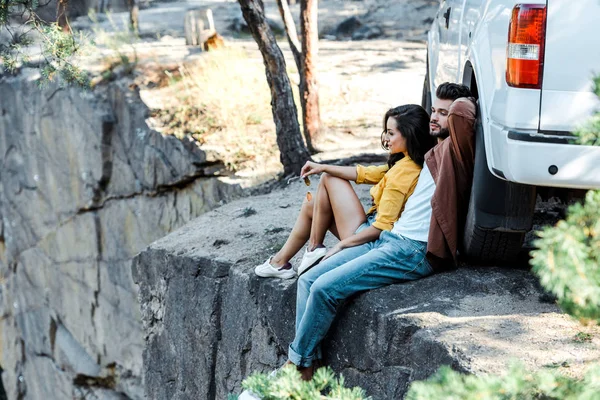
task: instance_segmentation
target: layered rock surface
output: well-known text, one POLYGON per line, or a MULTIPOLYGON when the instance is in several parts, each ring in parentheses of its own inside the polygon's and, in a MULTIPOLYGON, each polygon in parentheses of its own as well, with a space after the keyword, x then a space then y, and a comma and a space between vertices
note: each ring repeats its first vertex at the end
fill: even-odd
MULTIPOLYGON (((270 371, 285 362, 287 347, 294 337, 295 280, 262 279, 255 276, 252 269, 280 247, 289 233, 306 188, 297 181, 288 187, 263 196, 238 200, 206 214, 151 245, 133 260, 133 277, 139 285, 145 335, 144 368, 146 395, 153 399, 222 399, 239 391, 242 380, 254 371, 270 371)), ((463 268, 414 282, 395 285, 357 296, 342 309, 324 345, 326 362, 345 376, 348 385, 360 385, 376 399, 397 399, 402 397, 411 381, 427 378, 443 363, 463 372, 480 373, 505 371, 512 359, 522 360, 529 368, 561 367, 573 374, 579 374, 589 362, 600 357, 600 340, 595 329, 592 342, 580 343, 573 339, 582 328, 552 304, 540 301, 542 293, 535 278, 525 269, 463 268)), ((366 188, 359 187, 362 200, 367 200, 366 188)))
POLYGON ((26 70, 17 77, 0 77, 0 270, 2 281, 0 288, 0 331, 2 378, 9 399, 50 399, 79 398, 94 394, 99 398, 142 398, 142 360, 143 336, 136 291, 131 278, 130 259, 145 246, 202 213, 240 193, 240 186, 217 178, 223 165, 192 143, 161 135, 149 129, 145 122, 147 111, 138 94, 126 81, 118 81, 92 92, 55 86, 39 89, 36 72, 26 70))

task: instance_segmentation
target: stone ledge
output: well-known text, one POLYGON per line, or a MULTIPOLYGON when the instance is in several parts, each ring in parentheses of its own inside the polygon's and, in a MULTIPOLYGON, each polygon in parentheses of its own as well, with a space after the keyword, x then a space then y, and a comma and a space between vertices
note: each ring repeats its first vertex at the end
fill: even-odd
MULTIPOLYGON (((240 390, 241 381, 254 371, 269 371, 285 362, 287 346, 294 336, 295 280, 283 281, 256 277, 251 269, 282 243, 289 232, 305 188, 299 183, 263 196, 238 200, 204 215, 155 243, 138 255, 133 264, 133 278, 140 286, 140 298, 146 337, 144 356, 145 390, 148 398, 221 399, 240 390)), ((495 267, 491 268, 463 268, 414 282, 390 286, 354 297, 341 311, 324 344, 326 361, 337 372, 344 374, 349 385, 360 385, 376 399, 401 399, 412 380, 425 379, 445 363, 457 370, 476 374, 505 371, 511 359, 522 360, 529 368, 568 365, 567 372, 578 375, 589 362, 600 357, 599 334, 590 343, 578 343, 572 339, 582 328, 552 304, 540 302, 541 291, 536 280, 528 271, 495 267)))

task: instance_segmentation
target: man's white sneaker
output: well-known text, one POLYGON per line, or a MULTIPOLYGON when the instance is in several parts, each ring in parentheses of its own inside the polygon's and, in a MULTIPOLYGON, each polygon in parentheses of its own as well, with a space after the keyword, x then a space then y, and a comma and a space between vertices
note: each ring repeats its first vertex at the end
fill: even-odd
POLYGON ((272 258, 270 258, 262 264, 255 267, 255 274, 260 277, 272 277, 284 279, 290 279, 295 277, 296 273, 290 264, 288 268, 282 267, 278 268, 271 265, 270 262, 272 258))
POLYGON ((299 276, 315 265, 325 256, 327 252, 327 248, 323 247, 314 249, 313 251, 308 251, 308 247, 304 254, 297 272, 299 276))

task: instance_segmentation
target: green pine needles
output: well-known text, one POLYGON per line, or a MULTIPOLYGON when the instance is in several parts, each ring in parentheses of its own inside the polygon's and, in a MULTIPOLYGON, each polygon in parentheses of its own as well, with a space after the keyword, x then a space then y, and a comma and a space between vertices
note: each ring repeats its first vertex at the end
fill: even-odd
POLYGON ((433 400, 437 399, 452 400, 469 400, 473 399, 488 400, 596 400, 600 391, 600 367, 597 365, 589 369, 583 380, 578 380, 558 374, 553 371, 543 370, 533 373, 529 372, 521 364, 513 364, 507 374, 502 376, 488 375, 477 376, 460 374, 449 367, 443 367, 426 381, 414 382, 411 386, 406 398, 408 400, 433 400))
POLYGON ((288 365, 283 368, 277 373, 275 377, 271 377, 265 374, 254 374, 247 378, 242 384, 243 388, 249 390, 263 400, 279 400, 283 399, 298 400, 323 400, 327 399, 346 400, 366 400, 370 399, 361 388, 356 387, 352 389, 344 387, 344 377, 336 378, 332 370, 328 367, 321 368, 316 371, 311 381, 307 382, 302 380, 299 373, 294 366, 288 365))
MULTIPOLYGON (((600 110, 578 129, 575 133, 578 138, 578 142, 583 145, 600 146, 600 110)), ((600 76, 597 76, 593 82, 593 89, 595 94, 600 98, 600 76)))
POLYGON ((60 77, 63 84, 75 84, 86 88, 89 83, 88 74, 73 62, 74 57, 81 52, 86 39, 83 35, 74 36, 69 29, 64 30, 56 23, 48 24, 41 20, 36 13, 39 4, 39 0, 0 0, 0 33, 6 32, 10 38, 9 43, 0 44, 0 71, 4 70, 10 73, 15 73, 21 64, 28 64, 32 62, 25 48, 33 44, 34 40, 40 43, 41 51, 41 60, 33 65, 39 68, 42 76, 40 83, 44 84, 60 77), (11 24, 11 16, 19 17, 21 24, 11 24))
POLYGON ((557 296, 559 304, 564 311, 583 321, 593 321, 600 323, 600 191, 589 191, 586 196, 584 205, 578 204, 569 207, 567 219, 559 222, 556 226, 546 228, 537 234, 541 237, 535 243, 537 250, 533 251, 531 263, 543 286, 557 296))

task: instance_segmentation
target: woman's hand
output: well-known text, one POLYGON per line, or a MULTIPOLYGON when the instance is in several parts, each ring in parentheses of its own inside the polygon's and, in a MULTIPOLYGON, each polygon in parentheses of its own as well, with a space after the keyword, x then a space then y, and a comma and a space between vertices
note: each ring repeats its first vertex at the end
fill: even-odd
POLYGON ((339 252, 345 248, 344 244, 342 242, 338 242, 335 246, 330 249, 322 259, 321 261, 325 260, 330 257, 339 252))
POLYGON ((323 173, 325 170, 325 166, 321 164, 310 161, 307 161, 301 170, 300 175, 303 178, 310 175, 323 173))

